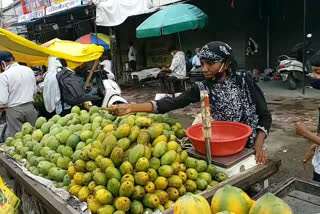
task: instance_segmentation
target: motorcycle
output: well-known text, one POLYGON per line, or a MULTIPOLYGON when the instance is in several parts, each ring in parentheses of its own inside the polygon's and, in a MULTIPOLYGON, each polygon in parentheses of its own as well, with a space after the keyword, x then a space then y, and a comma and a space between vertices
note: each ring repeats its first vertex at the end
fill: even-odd
POLYGON ((102 107, 109 107, 116 104, 127 103, 127 101, 122 97, 121 96, 121 90, 118 84, 114 81, 110 79, 105 79, 102 81, 104 86, 105 92, 104 98, 103 100, 102 107))
POLYGON ((113 80, 108 77, 104 70, 100 70, 95 73, 95 75, 94 80, 96 84, 95 89, 97 91, 96 95, 98 95, 101 99, 94 103, 97 105, 103 107, 109 107, 116 104, 128 103, 121 95, 121 89, 119 85, 113 80))
MULTIPOLYGON (((282 55, 278 57, 278 61, 277 72, 279 76, 281 76, 282 81, 288 83, 288 86, 290 90, 295 90, 297 87, 297 82, 302 80, 305 79, 309 79, 311 75, 311 71, 310 66, 308 62, 309 57, 313 55, 314 51, 310 48, 311 42, 307 39, 306 52, 305 50, 306 64, 305 69, 303 69, 303 43, 300 43, 296 45, 295 46, 291 51, 291 52, 290 56, 286 55, 282 55)), ((312 36, 313 35, 309 34, 308 33, 307 37, 309 40, 312 36)))

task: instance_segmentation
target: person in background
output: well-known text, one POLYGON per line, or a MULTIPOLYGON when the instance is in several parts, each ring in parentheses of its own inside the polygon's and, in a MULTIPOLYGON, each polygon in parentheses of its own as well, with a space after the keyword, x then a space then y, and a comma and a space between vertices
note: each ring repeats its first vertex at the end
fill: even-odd
POLYGON ((186 73, 188 74, 192 69, 193 68, 192 63, 192 59, 193 59, 192 55, 192 51, 191 50, 187 50, 189 51, 186 51, 186 73))
POLYGON ((171 47, 170 50, 171 54, 173 57, 171 64, 172 65, 168 68, 162 68, 162 69, 159 75, 161 87, 163 89, 168 89, 168 81, 174 82, 178 80, 178 79, 182 77, 186 77, 186 64, 184 52, 182 51, 177 50, 177 48, 173 47, 171 47))
POLYGON ((190 50, 186 51, 186 61, 192 64, 193 57, 192 56, 192 52, 193 51, 190 50))
POLYGON ((15 60, 14 56, 9 52, 4 51, 0 51, 0 58, 1 68, 3 72, 0 75, 0 105, 6 106, 6 118, 8 134, 9 137, 13 137, 17 132, 21 131, 21 126, 26 122, 32 123, 30 124, 34 126, 38 115, 36 109, 34 108, 33 101, 34 101, 33 97, 36 90, 36 79, 33 70, 28 67, 18 64, 15 60))
POLYGON ((110 111, 118 115, 124 115, 133 112, 146 112, 165 113, 176 109, 183 108, 192 103, 200 102, 200 93, 203 89, 208 91, 211 111, 213 119, 217 121, 229 121, 242 123, 251 127, 253 132, 247 143, 247 147, 254 149, 256 154, 256 164, 266 164, 268 157, 265 141, 270 129, 272 118, 262 91, 252 80, 251 76, 237 72, 237 64, 234 58, 232 48, 226 43, 219 41, 214 41, 205 45, 200 52, 200 56, 202 71, 206 79, 199 83, 194 85, 188 90, 184 92, 179 96, 174 98, 170 97, 166 97, 159 100, 141 104, 123 104, 112 107, 110 111))
POLYGON ((115 80, 115 77, 112 71, 112 64, 110 52, 108 51, 104 57, 104 60, 99 64, 104 67, 103 68, 103 69, 106 73, 108 77, 108 79, 113 80, 115 80))
POLYGON ((201 68, 201 64, 199 56, 200 54, 200 48, 196 48, 195 50, 196 54, 192 59, 192 64, 193 68, 201 68))
MULTIPOLYGON (((320 182, 320 136, 317 135, 312 133, 303 122, 298 122, 296 125, 296 132, 297 134, 302 136, 314 143, 310 146, 310 147, 303 160, 304 169, 310 159, 313 157, 312 162, 313 168, 313 180, 319 182, 320 182)), ((316 89, 320 90, 320 53, 316 53, 310 60, 310 63, 312 67, 312 75, 311 86, 316 89)), ((320 107, 319 110, 320 112, 320 107)))
POLYGON ((128 60, 129 60, 130 71, 136 71, 136 55, 137 53, 134 47, 132 42, 129 42, 128 60))

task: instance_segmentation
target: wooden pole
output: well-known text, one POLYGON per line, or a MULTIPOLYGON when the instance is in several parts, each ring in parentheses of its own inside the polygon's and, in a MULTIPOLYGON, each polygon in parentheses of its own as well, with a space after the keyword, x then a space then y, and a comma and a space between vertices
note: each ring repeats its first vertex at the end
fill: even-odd
POLYGON ((85 88, 87 88, 90 81, 94 72, 94 71, 96 68, 99 62, 99 59, 96 59, 91 69, 88 77, 85 83, 85 88))

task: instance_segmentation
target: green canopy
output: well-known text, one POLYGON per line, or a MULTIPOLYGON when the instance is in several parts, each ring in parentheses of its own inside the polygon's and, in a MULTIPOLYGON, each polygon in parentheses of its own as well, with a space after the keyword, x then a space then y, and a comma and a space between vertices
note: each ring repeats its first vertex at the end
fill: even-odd
POLYGON ((193 5, 187 4, 175 4, 168 7, 157 12, 144 21, 136 30, 137 38, 153 37, 157 36, 166 35, 183 31, 196 29, 198 28, 202 28, 207 25, 208 21, 208 16, 201 10, 197 7, 193 5))

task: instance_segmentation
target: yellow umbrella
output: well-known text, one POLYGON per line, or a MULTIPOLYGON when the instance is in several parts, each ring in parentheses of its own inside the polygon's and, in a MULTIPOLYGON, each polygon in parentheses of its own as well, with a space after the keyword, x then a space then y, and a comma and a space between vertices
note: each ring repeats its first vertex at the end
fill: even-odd
POLYGON ((53 56, 64 59, 67 61, 69 68, 73 69, 81 65, 82 63, 95 60, 100 58, 104 50, 103 47, 95 45, 86 45, 71 41, 67 41, 56 39, 50 41, 41 46, 34 43, 24 38, 5 30, 0 27, 0 51, 7 51, 11 52, 14 56, 17 62, 21 62, 25 63, 30 66, 34 66, 47 65, 49 56, 53 56))

